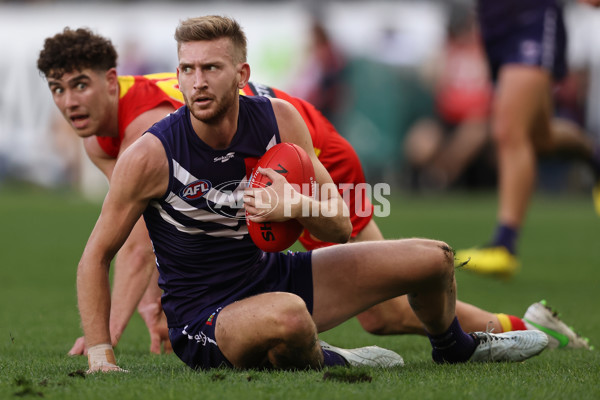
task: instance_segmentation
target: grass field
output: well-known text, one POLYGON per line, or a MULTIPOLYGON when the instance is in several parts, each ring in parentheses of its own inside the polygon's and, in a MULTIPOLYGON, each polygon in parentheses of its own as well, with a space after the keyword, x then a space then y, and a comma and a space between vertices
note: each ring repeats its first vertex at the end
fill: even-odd
MULTIPOLYGON (((395 350, 405 358, 406 367, 384 371, 368 369, 360 370, 369 381, 349 383, 343 381, 343 370, 292 372, 228 371, 195 372, 189 369, 173 355, 159 356, 148 354, 149 339, 141 320, 136 314, 116 351, 120 366, 130 370, 129 374, 84 375, 86 358, 65 356, 72 342, 80 333, 75 290, 75 272, 78 259, 99 211, 100 205, 88 202, 72 193, 49 192, 41 189, 0 187, 0 246, 2 257, 0 272, 0 399, 29 398, 65 399, 308 399, 426 399, 430 398, 521 399, 600 399, 600 355, 599 351, 565 350, 547 351, 525 363, 443 366, 432 364, 428 340, 419 336, 381 337, 366 334, 354 320, 323 334, 322 338, 336 345, 347 347, 375 344, 395 350)), ((543 298, 560 310, 565 321, 575 326, 595 344, 600 347, 600 247, 600 220, 594 216, 590 199, 537 196, 522 235, 520 250, 523 266, 521 273, 510 281, 500 281, 457 271, 459 298, 493 311, 522 315, 528 305, 543 298)), ((434 197, 393 197, 391 217, 378 220, 387 238, 421 236, 445 240, 456 248, 480 244, 487 240, 493 228, 496 201, 492 194, 454 194, 434 197)))

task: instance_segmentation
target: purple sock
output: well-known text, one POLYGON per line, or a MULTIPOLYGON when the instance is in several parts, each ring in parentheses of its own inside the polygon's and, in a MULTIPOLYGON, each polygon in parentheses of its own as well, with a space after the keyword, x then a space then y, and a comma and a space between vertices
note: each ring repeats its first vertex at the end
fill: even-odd
POLYGON ((430 341, 432 346, 432 358, 437 363, 457 363, 467 361, 473 353, 477 345, 473 337, 463 331, 456 316, 447 331, 439 335, 428 335, 430 341))
POLYGON ((492 246, 503 246, 507 248, 511 254, 516 254, 515 247, 518 234, 518 229, 513 228, 503 224, 499 224, 497 228, 495 236, 492 242, 492 246))
POLYGON ((323 354, 324 358, 324 366, 346 366, 348 365, 346 361, 342 356, 335 352, 328 350, 322 349, 323 354))

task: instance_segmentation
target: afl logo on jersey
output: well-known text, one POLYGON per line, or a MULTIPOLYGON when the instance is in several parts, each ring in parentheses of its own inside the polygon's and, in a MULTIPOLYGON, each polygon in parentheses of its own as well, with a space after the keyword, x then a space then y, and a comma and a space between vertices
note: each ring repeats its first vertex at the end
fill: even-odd
POLYGON ((198 180, 191 183, 181 189, 180 193, 180 197, 187 200, 193 200, 201 197, 207 193, 211 189, 212 185, 210 181, 206 180, 198 180))

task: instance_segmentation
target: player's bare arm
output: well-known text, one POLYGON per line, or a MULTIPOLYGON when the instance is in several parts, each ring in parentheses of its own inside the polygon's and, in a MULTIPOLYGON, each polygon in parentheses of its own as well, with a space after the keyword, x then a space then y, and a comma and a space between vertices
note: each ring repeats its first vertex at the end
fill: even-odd
POLYGON ((289 142, 297 144, 307 152, 313 164, 319 192, 315 195, 315 199, 308 199, 309 202, 316 202, 321 203, 313 209, 334 211, 326 217, 320 212, 316 215, 308 216, 302 216, 302 205, 298 204, 296 211, 292 210, 293 215, 315 236, 321 240, 339 243, 344 243, 349 239, 352 229, 347 207, 336 188, 330 175, 318 159, 315 153, 309 131, 304 121, 297 110, 289 103, 280 99, 271 99, 278 124, 282 142, 289 142))
MULTIPOLYGON (((156 284, 156 279, 152 280, 152 275, 156 270, 152 248, 144 221, 141 217, 134 227, 118 254, 112 290, 112 305, 110 319, 110 329, 113 346, 117 344, 131 317, 137 307, 151 334, 151 351, 160 354, 161 343, 165 343, 165 350, 169 350, 168 336, 166 332, 166 327, 158 327, 156 322, 161 321, 162 311, 160 304, 161 291, 156 284), (157 330, 164 333, 157 335, 157 330)), ((166 103, 141 114, 126 127, 120 147, 121 154, 135 142, 153 124, 175 110, 172 105, 166 103)))
MULTIPOLYGON (((121 156, 116 164, 109 192, 106 197, 100 216, 89 239, 79 264, 77 281, 78 301, 87 348, 102 344, 111 344, 109 328, 110 296, 108 273, 111 260, 125 241, 151 199, 161 196, 166 190, 168 182, 168 166, 164 151, 158 139, 152 135, 146 135, 134 144, 121 156)), ((94 365, 90 359, 90 371, 101 370, 115 370, 117 366, 94 365)))
MULTIPOLYGON (((165 350, 169 351, 168 336, 162 333, 165 327, 159 326, 153 321, 160 321, 162 312, 159 301, 161 290, 155 285, 148 285, 155 269, 154 258, 144 222, 141 218, 136 224, 118 254, 112 291, 112 305, 110 319, 111 342, 113 346, 117 345, 124 330, 139 303, 142 316, 151 332, 152 339, 151 352, 160 353, 161 342, 165 344, 165 350), (147 299, 144 303, 140 303, 141 298, 147 299), (153 298, 153 303, 147 302, 153 298), (152 334, 160 331, 162 334, 152 334), (143 297, 145 292, 149 293, 143 297)), ((156 108, 143 113, 131 122, 125 130, 120 148, 122 153, 136 140, 140 138, 147 128, 174 110, 170 104, 165 104, 156 108)), ((99 145, 96 136, 84 138, 84 146, 89 157, 110 181, 116 162, 116 158, 107 155, 99 145)), ((68 354, 73 355, 86 354, 83 338, 78 338, 68 354)))

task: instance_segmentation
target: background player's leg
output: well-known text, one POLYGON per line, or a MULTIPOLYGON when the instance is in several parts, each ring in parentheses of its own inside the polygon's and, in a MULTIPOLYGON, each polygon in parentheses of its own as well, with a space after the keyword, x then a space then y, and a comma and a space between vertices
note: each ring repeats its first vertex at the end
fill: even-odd
POLYGON ((522 226, 534 186, 536 173, 536 159, 535 142, 549 139, 550 87, 551 78, 547 71, 534 67, 508 65, 501 69, 494 106, 492 132, 498 149, 499 187, 499 204, 498 219, 499 223, 518 229, 522 226))

